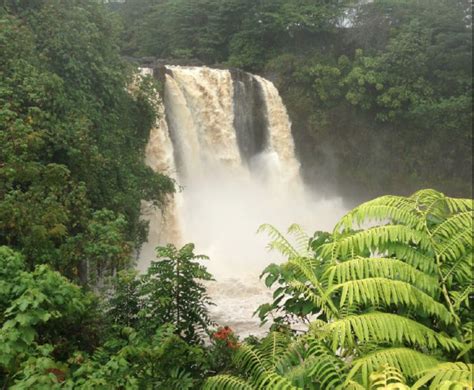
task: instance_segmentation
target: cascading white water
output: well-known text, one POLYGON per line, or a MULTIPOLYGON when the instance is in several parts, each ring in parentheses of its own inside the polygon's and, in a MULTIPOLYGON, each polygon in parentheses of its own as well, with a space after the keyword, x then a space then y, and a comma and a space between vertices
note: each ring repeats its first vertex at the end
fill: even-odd
POLYGON ((139 269, 146 269, 150 261, 153 247, 171 241, 175 243, 194 242, 198 253, 207 254, 211 260, 207 265, 218 281, 209 285, 209 291, 217 306, 211 310, 217 322, 231 324, 243 334, 251 332, 258 333, 258 321, 252 318, 252 313, 260 303, 271 300, 271 295, 259 282, 258 275, 269 262, 279 260, 269 256, 266 247, 267 237, 255 235, 259 225, 269 223, 284 231, 290 224, 297 222, 310 231, 331 228, 344 211, 339 200, 323 200, 306 190, 299 175, 299 163, 295 156, 291 127, 288 115, 276 88, 266 79, 241 72, 200 67, 185 67, 169 66, 166 73, 163 115, 152 132, 146 152, 146 161, 153 169, 171 175, 184 189, 174 199, 163 217, 158 211, 150 216, 150 237, 140 256, 139 269))
MULTIPOLYGON (((267 152, 274 153, 279 166, 278 172, 280 184, 288 184, 296 186, 298 190, 302 190, 302 185, 299 173, 300 164, 296 159, 294 151, 295 147, 291 131, 291 124, 286 109, 278 92, 274 85, 270 81, 258 76, 254 76, 262 88, 263 97, 266 105, 266 115, 268 123, 268 148, 267 152)), ((270 172, 274 174, 277 172, 270 172)))
MULTIPOLYGON (((144 244, 141 250, 141 258, 152 259, 155 257, 154 250, 158 243, 174 242, 178 246, 181 242, 181 223, 180 206, 182 201, 180 192, 170 198, 166 208, 162 211, 147 202, 142 202, 142 215, 144 219, 148 220, 149 226, 148 242, 144 244)), ((177 180, 177 172, 172 144, 167 123, 165 108, 157 91, 155 98, 151 103, 155 106, 158 116, 157 122, 150 132, 149 140, 146 147, 145 163, 155 171, 177 180)), ((154 70, 147 68, 141 68, 141 76, 152 76, 154 70)), ((139 268, 144 265, 140 261, 139 268)))

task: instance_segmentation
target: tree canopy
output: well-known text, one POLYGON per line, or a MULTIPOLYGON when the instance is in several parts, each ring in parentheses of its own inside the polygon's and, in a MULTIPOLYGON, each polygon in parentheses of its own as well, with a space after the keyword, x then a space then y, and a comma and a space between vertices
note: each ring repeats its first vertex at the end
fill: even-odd
POLYGON ((247 0, 182 0, 176 1, 126 0, 118 12, 124 20, 123 53, 136 56, 153 56, 164 59, 200 59, 204 64, 234 67, 260 73, 276 82, 293 122, 293 132, 305 179, 319 188, 332 188, 333 192, 364 199, 387 192, 408 194, 422 187, 434 187, 461 196, 471 196, 472 152, 472 35, 471 6, 469 0, 378 0, 370 2, 345 1, 247 0))
POLYGON ((94 273, 121 268, 145 238, 146 226, 139 220, 141 198, 163 206, 166 195, 174 190, 173 181, 152 171, 143 162, 144 149, 155 115, 148 99, 146 90, 138 90, 133 95, 126 90, 131 81, 132 69, 119 57, 116 25, 102 6, 93 2, 78 0, 65 3, 51 0, 37 3, 8 2, 0 12, 0 38, 2 54, 0 58, 0 162, 0 243, 19 249, 25 256, 30 267, 38 263, 49 263, 72 279, 80 278, 84 284, 94 273))

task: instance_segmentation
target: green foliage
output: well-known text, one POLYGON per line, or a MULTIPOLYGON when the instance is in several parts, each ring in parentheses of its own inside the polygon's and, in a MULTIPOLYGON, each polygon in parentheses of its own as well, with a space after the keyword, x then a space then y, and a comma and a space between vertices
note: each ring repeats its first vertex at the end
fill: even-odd
MULTIPOLYGON (((334 39, 337 50, 318 50, 313 57, 306 59, 295 58, 290 67, 285 66, 280 87, 299 134, 302 157, 308 178, 325 183, 335 182, 334 173, 339 177, 337 187, 341 190, 356 187, 365 198, 367 191, 376 195, 386 191, 407 193, 421 186, 432 186, 464 196, 471 196, 469 184, 471 175, 472 77, 471 65, 472 26, 467 21, 466 11, 470 9, 468 1, 428 1, 404 2, 383 0, 359 6, 354 14, 353 26, 334 39), (324 85, 331 86, 332 96, 324 90, 324 85), (322 165, 331 174, 320 174, 322 165), (310 174, 308 164, 314 165, 315 172, 310 174), (324 74, 320 68, 330 68, 324 74), (443 165, 438 157, 443 155, 443 165)), ((270 66, 270 70, 278 66, 279 59, 274 59, 270 66)))
POLYGON ((434 187, 461 196, 471 196, 472 128, 472 28, 471 5, 468 0, 428 0, 406 1, 394 0, 358 1, 262 0, 184 0, 174 1, 128 0, 119 8, 126 30, 123 51, 127 54, 153 56, 164 59, 199 60, 205 64, 236 67, 263 74, 276 83, 290 114, 297 151, 302 163, 303 174, 308 182, 356 200, 386 193, 408 194, 421 187, 434 187))
POLYGON ((333 27, 333 23, 342 12, 345 1, 315 3, 311 1, 275 0, 271 1, 227 0, 223 1, 205 0, 152 1, 148 0, 127 0, 119 10, 126 28, 124 47, 124 52, 128 54, 151 55, 163 58, 196 58, 206 63, 213 63, 227 61, 233 66, 238 66, 248 69, 262 69, 267 59, 277 52, 288 48, 304 39, 308 40, 333 27))
POLYGON ((140 389, 145 388, 188 389, 193 388, 200 381, 199 372, 206 359, 204 351, 201 347, 189 345, 176 335, 176 329, 170 324, 157 329, 154 335, 145 335, 137 332, 130 328, 124 328, 120 340, 111 340, 78 368, 66 383, 66 387, 79 387, 100 389, 115 388, 140 389))
POLYGON ((211 346, 209 353, 210 364, 213 372, 227 372, 232 369, 232 360, 236 350, 240 346, 238 337, 229 326, 223 326, 225 327, 220 327, 215 331, 210 332, 211 346))
MULTIPOLYGON (((270 227, 265 228, 271 232, 273 241, 270 246, 288 256, 288 261, 280 266, 273 265, 264 270, 269 286, 277 286, 274 303, 262 305, 259 310, 260 317, 267 321, 276 311, 277 325, 284 323, 283 319, 296 316, 295 304, 281 304, 297 297, 301 302, 313 306, 309 313, 317 314, 317 319, 312 321, 308 335, 302 337, 307 344, 307 337, 313 337, 327 349, 311 349, 310 358, 320 359, 323 367, 343 367, 336 369, 344 377, 339 385, 357 387, 357 382, 365 388, 390 387, 390 383, 405 388, 419 379, 420 387, 432 381, 432 388, 456 381, 463 382, 469 370, 464 363, 442 363, 462 358, 467 363, 472 357, 470 330, 472 315, 467 291, 472 291, 472 276, 466 271, 472 268, 472 200, 451 198, 433 190, 421 190, 409 197, 384 196, 358 206, 340 220, 330 237, 318 233, 303 246, 295 246, 287 239, 270 227), (435 380, 435 367, 439 364, 449 370, 460 369, 459 375, 448 373, 435 380)), ((318 369, 313 372, 317 378, 322 371, 327 378, 329 373, 318 369)))
POLYGON ((0 243, 19 249, 25 256, 30 269, 41 263, 49 264, 69 277, 93 284, 102 276, 128 264, 130 255, 145 239, 146 227, 140 220, 140 200, 144 199, 163 206, 166 194, 174 190, 174 182, 146 167, 142 158, 149 130, 154 120, 154 113, 144 89, 128 92, 132 71, 120 58, 117 46, 117 28, 104 7, 92 1, 80 0, 64 3, 51 0, 32 3, 7 2, 0 14, 0 41, 2 53, 0 61, 0 140, 2 147, 0 154, 0 243))
MULTIPOLYGON (((94 327, 93 316, 97 315, 94 309, 95 301, 92 296, 85 294, 76 286, 69 282, 62 276, 45 265, 38 265, 33 272, 25 272, 25 263, 23 257, 7 247, 0 247, 0 263, 2 271, 0 298, 2 304, 0 316, 0 343, 2 347, 0 354, 0 370, 4 375, 1 384, 6 387, 13 377, 30 376, 29 372, 35 364, 42 366, 51 360, 48 355, 52 354, 58 357, 66 357, 78 348, 90 349, 94 347, 94 340, 99 332, 94 327)), ((43 378, 48 383, 48 378, 43 378)))
POLYGON ((110 293, 107 300, 107 314, 113 324, 125 327, 130 327, 137 328, 139 321, 139 314, 141 307, 140 299, 141 291, 141 281, 136 271, 128 270, 122 270, 112 280, 111 292, 110 293))
POLYGON ((194 255, 192 243, 178 250, 171 246, 158 248, 158 253, 165 257, 150 267, 150 271, 140 277, 133 271, 121 271, 114 281, 104 306, 93 294, 87 294, 45 265, 38 265, 33 272, 25 271, 25 259, 18 253, 6 247, 0 247, 0 309, 0 342, 2 346, 0 357, 1 386, 17 389, 38 388, 130 388, 134 389, 149 388, 184 389, 199 387, 206 373, 223 367, 219 358, 229 359, 237 345, 237 338, 232 335, 219 348, 216 338, 210 347, 204 348, 202 341, 210 324, 206 306, 210 302, 198 280, 210 280, 210 274, 195 260, 203 257, 194 255))
POLYGON ((194 255, 194 244, 188 244, 179 249, 171 245, 157 248, 158 261, 152 263, 143 278, 141 289, 141 294, 145 299, 141 314, 149 329, 153 329, 165 323, 173 323, 177 331, 185 340, 196 341, 201 338, 202 332, 206 332, 208 327, 211 323, 207 313, 207 307, 211 302, 201 281, 212 280, 212 276, 207 271, 197 260, 207 259, 206 255, 194 255))
POLYGON ((244 375, 248 378, 246 381, 229 375, 218 375, 207 380, 203 389, 252 389, 256 388, 295 389, 287 378, 283 375, 279 366, 287 356, 280 353, 286 352, 289 345, 289 339, 281 334, 271 333, 262 342, 259 346, 255 347, 245 344, 239 347, 234 358, 234 362, 244 375))
POLYGON ((410 388, 405 385, 405 379, 401 373, 396 369, 388 365, 383 365, 379 371, 375 372, 370 375, 370 389, 378 390, 386 389, 390 389, 407 390, 410 388))
POLYGON ((444 388, 449 388, 449 386, 457 386, 461 388, 472 388, 473 386, 472 382, 473 376, 473 365, 458 362, 456 363, 442 363, 426 371, 423 376, 414 384, 413 389, 417 389, 422 388, 423 385, 429 382, 431 383, 429 388, 431 389, 444 388))
POLYGON ((199 263, 199 260, 206 260, 206 256, 194 254, 194 244, 187 244, 179 249, 170 244, 165 247, 157 247, 158 260, 152 262, 145 274, 139 275, 133 271, 121 271, 112 281, 112 289, 109 293, 107 304, 107 314, 112 324, 120 326, 133 327, 151 335, 159 328, 166 324, 172 324, 177 334, 185 340, 192 343, 199 342, 208 334, 208 328, 212 323, 208 315, 207 306, 212 304, 204 286, 201 282, 212 280, 212 276, 207 271, 205 266, 199 263))

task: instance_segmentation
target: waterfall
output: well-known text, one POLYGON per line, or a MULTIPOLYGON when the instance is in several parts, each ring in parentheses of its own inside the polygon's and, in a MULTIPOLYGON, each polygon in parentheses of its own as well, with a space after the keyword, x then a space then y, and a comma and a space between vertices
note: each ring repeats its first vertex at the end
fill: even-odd
MULTIPOLYGON (((138 266, 143 271, 153 258, 153 247, 170 241, 178 245, 188 242, 196 242, 197 253, 207 254, 212 260, 206 265, 220 282, 209 286, 210 294, 217 303, 216 320, 225 315, 218 312, 221 307, 231 308, 236 323, 252 323, 246 327, 255 328, 257 321, 250 318, 258 302, 271 299, 258 283, 258 275, 269 262, 277 260, 270 258, 265 250, 267 238, 255 234, 259 225, 269 223, 283 230, 296 221, 309 229, 329 229, 344 211, 339 203, 320 199, 305 188, 299 174, 300 165, 296 157, 289 116, 278 92, 273 83, 261 77, 235 70, 221 70, 204 67, 167 66, 164 80, 164 95, 155 99, 160 117, 152 130, 146 152, 146 162, 152 169, 172 176, 184 190, 171 199, 164 214, 144 204, 144 215, 151 222, 148 242, 142 250, 138 266)), ((152 71, 146 69, 141 71, 148 74, 152 71)))
MULTIPOLYGON (((141 254, 141 258, 153 259, 155 257, 154 250, 158 243, 163 243, 172 242, 177 245, 181 244, 181 229, 180 216, 181 194, 178 192, 168 199, 167 207, 162 211, 148 202, 142 201, 142 217, 149 222, 149 231, 147 243, 142 247, 141 254)), ((146 147, 145 156, 145 163, 155 171, 163 174, 177 181, 177 170, 174 155, 174 150, 170 135, 166 117, 166 110, 158 91, 155 91, 155 96, 151 103, 154 107, 157 113, 157 121, 150 131, 149 140, 146 147)), ((141 76, 153 76, 153 70, 148 68, 142 68, 140 71, 141 76)), ((149 264, 143 264, 145 268, 149 264)))

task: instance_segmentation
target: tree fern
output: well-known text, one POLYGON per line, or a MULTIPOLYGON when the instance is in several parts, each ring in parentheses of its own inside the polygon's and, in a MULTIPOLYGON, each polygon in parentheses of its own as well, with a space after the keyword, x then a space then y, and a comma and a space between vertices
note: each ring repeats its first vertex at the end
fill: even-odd
POLYGON ((297 246, 296 249, 300 256, 307 257, 309 254, 309 250, 310 238, 306 232, 302 229, 300 225, 296 224, 292 224, 288 229, 288 234, 293 236, 297 246))
POLYGON ((438 275, 438 266, 433 257, 433 252, 424 252, 415 247, 410 245, 410 243, 397 242, 393 243, 379 251, 387 256, 386 257, 391 258, 404 259, 402 260, 423 272, 432 275, 438 275))
POLYGON ((471 251, 472 251, 472 228, 465 228, 456 232, 448 238, 434 243, 434 248, 435 248, 437 257, 444 261, 454 261, 458 258, 465 255, 471 251))
MULTIPOLYGON (((297 389, 292 385, 290 380, 275 371, 275 362, 271 360, 273 356, 261 351, 260 349, 244 344, 238 350, 235 357, 236 364, 249 376, 249 382, 257 388, 292 389, 297 389)), ((274 335, 270 337, 274 339, 274 335)))
MULTIPOLYGON (((434 190, 421 190, 409 197, 384 196, 365 203, 351 211, 339 221, 331 235, 318 232, 314 239, 308 238, 297 225, 292 225, 288 232, 295 237, 296 246, 268 224, 261 227, 273 238, 269 248, 280 250, 289 260, 280 268, 285 274, 283 290, 290 301, 293 295, 313 306, 311 312, 318 315, 307 333, 291 343, 280 335, 272 334, 257 348, 243 347, 238 365, 254 388, 273 388, 277 386, 295 386, 302 389, 408 389, 410 384, 416 383, 414 388, 472 388, 472 366, 465 363, 443 363, 457 357, 469 362, 471 357, 473 318, 469 307, 472 294, 472 200, 450 198, 434 190)), ((285 298, 279 293, 278 300, 285 298)))

